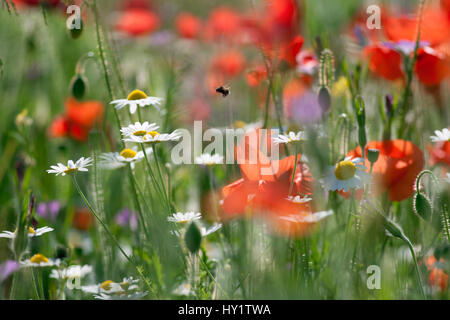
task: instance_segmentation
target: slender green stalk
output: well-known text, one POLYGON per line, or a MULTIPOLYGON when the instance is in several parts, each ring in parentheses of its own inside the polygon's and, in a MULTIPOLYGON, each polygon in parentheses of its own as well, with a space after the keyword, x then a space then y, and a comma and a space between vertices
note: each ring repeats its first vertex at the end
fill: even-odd
POLYGON ((411 95, 411 88, 412 80, 413 76, 414 66, 417 60, 420 43, 421 27, 423 11, 425 0, 421 0, 419 10, 418 16, 419 16, 418 22, 417 35, 415 43, 415 46, 412 59, 408 59, 405 63, 405 69, 407 73, 407 81, 403 96, 402 104, 400 108, 400 122, 401 120, 400 127, 398 133, 398 137, 402 138, 406 127, 405 114, 406 116, 407 108, 409 103, 409 99, 411 95))
POLYGON ((92 206, 85 196, 80 187, 76 179, 75 175, 72 175, 72 179, 77 190, 84 202, 104 229, 109 236, 113 242, 118 248, 125 258, 131 263, 136 266, 134 262, 125 252, 120 245, 117 240, 111 232, 107 226, 99 216, 96 211, 92 206))
POLYGON ((44 298, 41 298, 40 293, 38 280, 33 267, 31 267, 31 274, 33 286, 34 291, 37 299, 40 300, 44 298))
MULTIPOLYGON (((144 146, 141 143, 141 146, 149 173, 150 176, 154 185, 155 189, 163 199, 167 199, 167 196, 165 195, 165 191, 163 190, 161 185, 157 181, 149 160, 148 157, 147 153, 144 146)), ((171 210, 170 205, 167 201, 163 201, 165 204, 168 210, 168 214, 171 214, 171 210)))
POLYGON ((407 239, 403 239, 409 247, 413 260, 416 273, 420 291, 423 298, 426 299, 425 291, 424 291, 422 278, 420 272, 418 265, 417 259, 416 257, 412 243, 407 239))
POLYGON ((152 144, 152 148, 154 156, 157 169, 158 175, 159 178, 163 188, 165 197, 168 202, 168 196, 167 198, 165 183, 162 174, 161 168, 159 162, 160 162, 159 158, 157 154, 156 145, 154 144, 152 144))
MULTIPOLYGON (((96 1, 93 1, 93 6, 92 4, 93 10, 95 23, 97 43, 98 45, 103 72, 106 85, 110 101, 115 100, 115 96, 112 87, 109 73, 106 61, 105 53, 103 47, 102 37, 101 32, 99 21, 99 15, 97 6, 96 1)), ((113 109, 116 120, 119 130, 122 126, 117 111, 114 107, 113 109)), ((124 142, 120 140, 123 149, 125 145, 124 142)))
POLYGON ((269 82, 267 90, 266 101, 265 99, 264 117, 264 121, 263 128, 267 128, 268 124, 269 116, 269 111, 271 94, 272 88, 272 76, 269 77, 269 82))
POLYGON ((140 223, 147 238, 147 240, 149 236, 145 221, 143 214, 143 210, 140 202, 138 196, 136 188, 137 183, 133 175, 131 164, 129 164, 128 167, 129 178, 131 183, 130 183, 132 188, 132 192, 134 199, 135 205, 139 215, 140 221, 140 223))

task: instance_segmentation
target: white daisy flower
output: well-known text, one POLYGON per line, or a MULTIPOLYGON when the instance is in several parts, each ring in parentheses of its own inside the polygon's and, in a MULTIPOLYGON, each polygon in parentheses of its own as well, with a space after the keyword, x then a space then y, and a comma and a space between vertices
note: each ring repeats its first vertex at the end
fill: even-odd
POLYGON ((94 298, 100 300, 136 300, 144 297, 149 293, 147 292, 137 292, 131 293, 121 292, 117 292, 119 293, 111 294, 101 293, 97 295, 94 295, 94 298))
POLYGON ((181 134, 180 134, 176 131, 173 132, 169 134, 164 134, 166 133, 160 134, 159 132, 155 131, 151 131, 146 134, 142 136, 139 136, 133 135, 126 138, 122 140, 127 142, 144 143, 156 143, 168 141, 177 141, 181 138, 181 134))
POLYGON ((307 196, 303 196, 296 195, 298 196, 288 196, 287 200, 288 200, 294 203, 306 203, 312 201, 312 198, 311 198, 307 196))
POLYGON ((441 130, 435 130, 435 136, 431 136, 430 139, 431 137, 432 142, 446 142, 450 141, 450 130, 447 128, 445 128, 441 130))
POLYGON ((189 212, 183 213, 179 212, 174 214, 166 219, 170 222, 174 222, 182 224, 187 223, 193 221, 200 220, 202 216, 201 213, 189 212))
POLYGON ((175 295, 180 296, 190 296, 193 292, 191 286, 188 282, 184 282, 178 286, 172 293, 175 295))
POLYGON ((85 167, 92 165, 92 160, 90 157, 86 158, 83 157, 78 160, 75 163, 71 160, 68 161, 67 165, 61 164, 63 163, 58 163, 57 166, 51 166, 51 169, 46 171, 49 173, 55 173, 57 177, 59 175, 65 176, 66 174, 70 174, 78 171, 82 171, 86 172, 89 170, 85 167))
MULTIPOLYGON (((29 227, 28 232, 28 237, 35 237, 40 236, 46 233, 53 231, 54 229, 50 227, 45 226, 45 227, 35 229, 31 227, 29 227)), ((13 239, 16 237, 17 233, 17 231, 12 232, 8 231, 4 231, 0 233, 0 238, 6 238, 13 239)))
POLYGON ((306 141, 306 134, 304 131, 300 131, 296 133, 292 131, 290 131, 287 135, 283 134, 278 135, 278 137, 271 138, 276 145, 282 143, 287 144, 299 142, 304 141, 306 141))
POLYGON ((139 280, 130 277, 128 278, 124 278, 122 282, 118 283, 108 280, 96 285, 82 286, 82 291, 94 294, 95 298, 103 300, 132 299, 137 299, 142 297, 148 294, 147 292, 138 292, 139 287, 138 286, 139 280))
POLYGON ((131 277, 123 278, 122 282, 117 283, 111 280, 107 280, 99 284, 94 285, 82 286, 82 290, 87 293, 93 293, 97 294, 102 293, 110 293, 130 290, 134 290, 138 289, 138 285, 139 281, 138 279, 134 279, 131 277))
POLYGON ((22 261, 20 261, 20 264, 24 267, 46 267, 59 266, 60 262, 59 258, 55 260, 49 259, 43 255, 38 253, 34 255, 29 259, 22 261))
POLYGON ((195 158, 195 163, 197 164, 210 166, 218 164, 222 164, 223 162, 224 157, 222 155, 216 154, 210 155, 212 154, 203 154, 195 158))
POLYGON ((204 226, 203 225, 200 229, 202 237, 205 237, 213 233, 222 228, 222 224, 220 223, 214 223, 213 225, 208 228, 207 228, 204 226))
POLYGON ((146 95, 143 91, 139 90, 133 90, 127 97, 126 99, 120 99, 110 102, 110 104, 115 104, 115 109, 120 109, 128 105, 130 108, 130 113, 133 114, 136 112, 138 106, 143 107, 150 105, 154 106, 155 108, 159 110, 159 106, 163 99, 158 97, 150 97, 146 95))
MULTIPOLYGON (((126 166, 129 162, 133 168, 135 163, 141 161, 145 156, 143 151, 137 151, 136 147, 128 148, 124 149, 120 152, 114 152, 104 153, 99 156, 100 159, 99 164, 100 168, 111 170, 111 169, 115 169, 126 166)), ((150 154, 154 151, 150 148, 147 148, 146 151, 147 154, 150 154)))
POLYGON ((284 216, 280 217, 281 219, 296 223, 316 223, 320 221, 333 214, 334 213, 331 209, 327 211, 322 211, 304 215, 292 215, 284 216))
POLYGON ((121 131, 122 135, 126 137, 135 136, 143 136, 148 133, 156 130, 160 127, 154 123, 151 123, 151 124, 147 121, 143 123, 137 122, 133 124, 131 124, 126 127, 122 127, 120 131, 121 131))
POLYGON ((65 280, 70 279, 76 279, 81 278, 88 274, 92 271, 92 267, 89 265, 82 265, 84 266, 77 265, 73 265, 63 269, 58 270, 54 269, 53 269, 50 275, 50 278, 65 280))
POLYGON ((346 192, 352 189, 358 189, 362 188, 365 184, 369 182, 370 178, 370 174, 365 171, 366 167, 360 163, 365 161, 363 158, 357 158, 351 159, 351 157, 347 157, 342 161, 341 161, 334 166, 329 166, 329 171, 327 175, 323 181, 325 189, 333 191, 337 190, 338 191, 342 190, 346 192))

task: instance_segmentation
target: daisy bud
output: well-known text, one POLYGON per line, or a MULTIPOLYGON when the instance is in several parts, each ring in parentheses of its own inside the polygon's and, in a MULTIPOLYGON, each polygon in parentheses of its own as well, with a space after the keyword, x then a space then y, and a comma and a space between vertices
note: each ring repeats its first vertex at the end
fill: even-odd
POLYGON ((423 219, 427 221, 430 221, 432 214, 432 207, 431 202, 427 196, 423 194, 419 191, 417 191, 414 196, 413 199, 413 209, 416 215, 423 219))
POLYGON ((322 110, 322 112, 326 112, 330 109, 331 103, 331 96, 329 91, 327 87, 324 86, 320 88, 318 95, 318 101, 320 106, 322 110))
POLYGON ((191 253, 195 253, 200 249, 202 237, 200 230, 194 222, 192 222, 188 228, 185 234, 184 240, 185 240, 186 247, 188 248, 191 253))
POLYGON ((86 92, 87 86, 87 79, 83 76, 80 74, 76 74, 72 79, 70 86, 71 93, 73 97, 74 97, 78 100, 82 99, 86 92))
POLYGON ((372 165, 378 160, 379 154, 379 150, 377 149, 368 149, 367 156, 367 158, 372 165))

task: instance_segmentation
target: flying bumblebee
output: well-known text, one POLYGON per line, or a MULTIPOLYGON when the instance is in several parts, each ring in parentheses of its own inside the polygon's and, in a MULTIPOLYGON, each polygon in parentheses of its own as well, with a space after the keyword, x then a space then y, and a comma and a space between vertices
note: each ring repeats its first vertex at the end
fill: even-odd
POLYGON ((230 89, 229 87, 221 86, 217 88, 216 87, 216 92, 221 93, 223 97, 225 97, 229 95, 230 93, 230 89))

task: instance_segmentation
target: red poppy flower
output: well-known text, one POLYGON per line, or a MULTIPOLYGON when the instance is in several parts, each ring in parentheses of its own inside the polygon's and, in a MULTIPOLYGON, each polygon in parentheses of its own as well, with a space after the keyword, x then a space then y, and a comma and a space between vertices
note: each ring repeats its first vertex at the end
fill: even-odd
MULTIPOLYGON (((287 157, 281 160, 269 160, 260 150, 259 138, 263 138, 260 130, 256 130, 246 135, 247 139, 243 139, 241 143, 237 148, 237 158, 242 174, 242 178, 224 187, 222 191, 223 199, 222 206, 224 214, 223 218, 228 219, 242 215, 248 207, 260 213, 264 212, 279 215, 293 214, 298 213, 300 209, 299 205, 287 200, 295 162, 295 156, 287 157)), ((307 165, 298 160, 293 185, 293 194, 312 194, 314 179, 307 165)), ((266 136, 270 139, 270 135, 266 136)))
MULTIPOLYGON (((445 12, 441 10, 429 7, 424 9, 422 19, 420 40, 430 42, 431 45, 435 45, 450 40, 450 22, 445 12)), ((388 39, 395 42, 403 40, 415 41, 417 36, 417 15, 400 15, 398 16, 389 16, 383 20, 383 27, 388 39)))
POLYGON ((267 20, 266 24, 269 28, 269 32, 273 35, 273 39, 276 40, 286 41, 287 38, 292 38, 298 28, 299 20, 299 9, 295 0, 267 0, 266 18, 267 20))
POLYGON ((74 214, 72 223, 75 228, 81 231, 86 231, 90 229, 93 225, 95 221, 94 220, 92 213, 87 209, 81 208, 83 209, 77 209, 74 214))
POLYGON ((214 94, 217 87, 225 84, 230 79, 238 75, 243 71, 245 63, 245 59, 243 55, 238 51, 231 50, 220 54, 214 58, 211 64, 206 77, 207 86, 212 94, 214 94))
MULTIPOLYGON (((366 149, 366 155, 368 149, 378 149, 380 153, 377 161, 373 167, 374 190, 376 194, 384 194, 387 190, 390 201, 401 201, 411 196, 414 191, 414 182, 417 176, 424 167, 424 159, 423 152, 415 145, 412 142, 399 139, 395 140, 379 141, 372 141, 367 144, 366 149)), ((361 148, 359 147, 346 154, 349 156, 361 157, 361 148)), ((369 168, 370 164, 366 157, 365 166, 369 168)))
POLYGON ((60 0, 12 0, 13 3, 19 8, 23 7, 24 6, 38 6, 41 4, 42 4, 54 7, 60 4, 60 0))
POLYGON ((200 31, 202 24, 201 20, 199 19, 195 16, 189 13, 180 13, 176 18, 176 22, 175 20, 176 27, 178 34, 182 37, 191 39, 196 38, 200 31))
POLYGON ((238 51, 228 51, 221 54, 215 57, 212 63, 211 67, 214 72, 220 73, 228 77, 233 77, 241 73, 244 67, 245 59, 243 55, 238 51))
POLYGON ((450 59, 443 54, 436 50, 430 47, 421 48, 418 52, 417 61, 415 67, 415 72, 420 82, 426 85, 435 85, 439 84, 442 80, 450 75, 450 59))
POLYGON ((441 1, 441 6, 442 8, 446 13, 450 21, 450 0, 441 0, 440 3, 441 1))
POLYGON ((434 145, 435 146, 429 145, 427 147, 428 151, 430 155, 430 163, 431 165, 440 164, 445 164, 449 166, 450 166, 450 144, 449 140, 444 142, 439 142, 434 145))
POLYGON ((295 36, 290 42, 282 46, 280 53, 280 58, 288 63, 290 66, 294 67, 298 64, 296 58, 298 53, 300 52, 303 45, 304 41, 303 37, 299 35, 295 36))
POLYGON ((230 8, 226 7, 220 7, 213 10, 210 14, 207 20, 205 28, 205 39, 212 40, 220 38, 224 38, 233 40, 237 35, 238 37, 241 25, 241 18, 239 14, 234 10, 230 8))
POLYGON ((248 84, 250 87, 254 87, 258 86, 261 82, 267 78, 267 73, 266 68, 264 64, 260 64, 251 70, 247 72, 246 76, 246 80, 248 84))
POLYGON ((95 123, 99 121, 103 117, 104 107, 102 103, 98 101, 90 101, 80 102, 71 97, 65 101, 66 115, 71 123, 75 123, 81 126, 86 127, 93 127, 95 123))
POLYGON ((116 26, 117 30, 121 31, 131 36, 138 36, 145 35, 154 31, 159 27, 160 21, 158 16, 153 12, 146 9, 132 8, 126 10, 122 13, 119 18, 116 26))
MULTIPOLYGON (((448 286, 448 278, 449 280, 448 274, 445 273, 441 268, 435 267, 435 263, 437 262, 436 258, 434 256, 430 256, 426 259, 425 263, 427 267, 427 268, 430 272, 428 279, 430 286, 434 287, 438 287, 441 291, 446 291, 448 286)), ((445 262, 445 260, 441 258, 439 262, 445 262)))
POLYGON ((104 107, 101 102, 95 101, 78 102, 75 98, 71 97, 66 100, 65 105, 66 112, 64 116, 58 116, 53 122, 49 130, 52 137, 62 137, 69 136, 76 140, 81 141, 87 140, 89 132, 103 117, 104 107))
POLYGON ((127 0, 122 6, 122 7, 124 10, 133 9, 138 9, 136 8, 142 9, 146 9, 150 10, 151 8, 151 1, 149 0, 127 0))
POLYGON ((404 75, 401 67, 402 63, 402 58, 401 54, 394 50, 386 46, 379 44, 375 44, 366 47, 363 52, 364 57, 368 59, 369 63, 369 67, 370 71, 379 76, 384 78, 388 80, 392 80, 403 79, 404 75))

